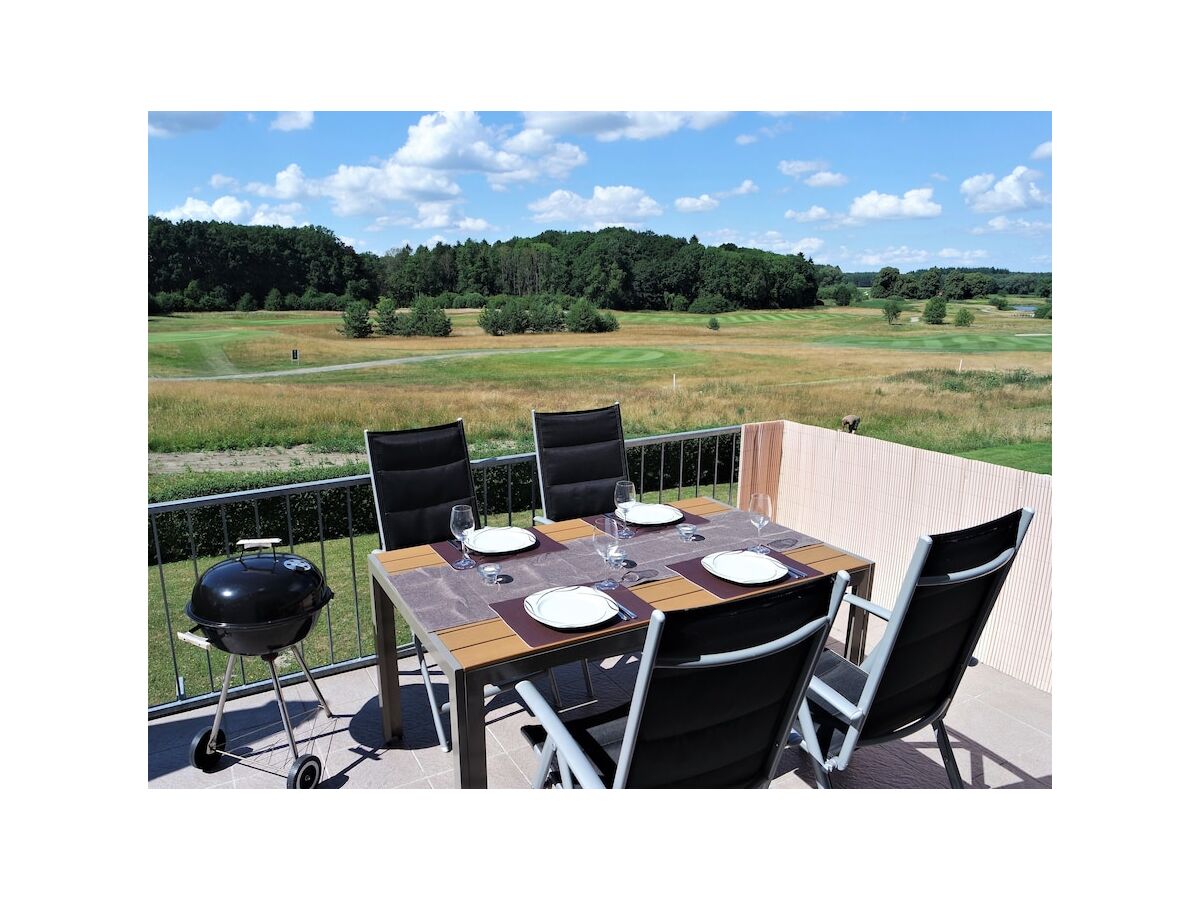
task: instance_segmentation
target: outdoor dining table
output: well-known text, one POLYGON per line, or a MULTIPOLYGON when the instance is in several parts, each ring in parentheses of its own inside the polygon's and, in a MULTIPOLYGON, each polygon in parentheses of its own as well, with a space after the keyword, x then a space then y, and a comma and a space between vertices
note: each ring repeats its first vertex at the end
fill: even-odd
MULTIPOLYGON (((532 677, 553 667, 586 659, 605 659, 641 649, 645 639, 646 619, 619 621, 592 631, 555 633, 551 642, 530 646, 486 600, 510 600, 562 584, 563 572, 580 572, 577 583, 597 582, 604 569, 603 560, 592 551, 590 538, 595 530, 590 517, 534 526, 544 542, 544 552, 501 562, 511 581, 481 591, 482 579, 476 570, 457 571, 448 564, 444 549, 429 544, 373 553, 369 561, 384 742, 401 741, 402 726, 395 614, 397 610, 449 680, 451 732, 457 787, 487 787, 484 688, 532 677)), ((709 497, 697 497, 671 503, 698 524, 699 540, 685 543, 670 529, 641 528, 623 543, 641 579, 628 588, 636 598, 653 608, 665 611, 702 606, 792 587, 801 580, 847 570, 856 594, 869 599, 875 563, 772 522, 764 531, 762 539, 797 566, 800 575, 765 587, 709 590, 668 567, 717 551, 744 548, 757 539, 746 513, 709 497)), ((850 616, 846 649, 852 659, 862 660, 866 616, 850 616)))

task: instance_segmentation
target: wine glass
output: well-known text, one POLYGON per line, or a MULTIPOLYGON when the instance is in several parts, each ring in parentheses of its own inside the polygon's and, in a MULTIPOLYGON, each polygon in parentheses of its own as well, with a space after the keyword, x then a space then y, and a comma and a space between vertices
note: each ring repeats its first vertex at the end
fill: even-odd
MULTIPOLYGON (((624 563, 624 554, 620 551, 619 538, 619 526, 613 520, 605 518, 600 520, 592 536, 592 543, 593 549, 604 561, 606 569, 612 568, 611 560, 614 553, 620 553, 621 557, 618 564, 624 563)), ((612 590, 619 585, 606 571, 604 579, 592 586, 598 589, 606 591, 612 590)))
MULTIPOLYGON (((614 494, 616 509, 627 516, 630 509, 637 505, 637 495, 632 481, 626 480, 619 480, 616 484, 614 494)), ((617 535, 622 538, 632 537, 635 533, 629 526, 627 519, 621 522, 617 535)))
POLYGON ((751 497, 749 508, 749 515, 750 521, 755 527, 758 533, 757 544, 747 549, 754 552, 763 554, 770 553, 769 548, 763 545, 761 534, 763 528, 771 521, 772 509, 771 497, 764 493, 754 493, 751 497))
POLYGON ((463 558, 451 564, 455 569, 464 570, 475 567, 476 563, 470 558, 465 539, 471 535, 475 527, 474 511, 470 505, 460 504, 452 508, 450 518, 450 525, 453 535, 459 540, 463 558))

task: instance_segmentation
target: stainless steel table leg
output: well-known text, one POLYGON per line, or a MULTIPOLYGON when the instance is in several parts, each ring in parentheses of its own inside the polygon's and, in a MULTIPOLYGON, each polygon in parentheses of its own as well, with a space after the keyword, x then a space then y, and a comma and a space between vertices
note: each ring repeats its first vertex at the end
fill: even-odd
POLYGON ((449 681, 451 700, 452 747, 456 765, 455 770, 456 786, 460 788, 487 788, 486 753, 486 736, 484 714, 484 694, 485 680, 459 668, 446 672, 449 681))
POLYGON ((402 738, 402 710, 399 683, 396 644, 395 610, 391 600, 372 576, 372 601, 375 632, 375 644, 382 722, 383 739, 385 743, 399 742, 402 738))

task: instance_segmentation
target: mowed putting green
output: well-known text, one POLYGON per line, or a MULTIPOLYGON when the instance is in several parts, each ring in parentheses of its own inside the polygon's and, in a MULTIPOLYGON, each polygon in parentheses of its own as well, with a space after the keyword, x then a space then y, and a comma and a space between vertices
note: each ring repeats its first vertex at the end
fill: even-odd
POLYGON ((1052 350, 1052 337, 1048 334, 1035 334, 1025 335, 993 332, 963 333, 951 331, 945 334, 931 334, 927 331, 916 333, 902 331, 895 334, 841 334, 812 336, 811 342, 860 348, 973 353, 973 352, 1026 351, 1046 352, 1052 350))

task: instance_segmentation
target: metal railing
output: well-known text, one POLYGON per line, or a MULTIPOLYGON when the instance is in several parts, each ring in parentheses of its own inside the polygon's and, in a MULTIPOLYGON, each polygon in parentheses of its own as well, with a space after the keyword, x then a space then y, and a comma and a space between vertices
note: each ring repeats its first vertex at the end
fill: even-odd
MULTIPOLYGON (((358 475, 148 504, 149 608, 149 718, 154 718, 215 703, 219 686, 213 672, 223 671, 226 656, 219 651, 177 646, 176 632, 192 625, 182 611, 204 566, 231 556, 240 537, 285 537, 289 550, 314 557, 337 595, 304 642, 304 656, 317 677, 374 664, 373 633, 364 641, 364 628, 371 629, 370 588, 365 557, 380 545, 369 475, 358 475), (346 600, 353 600, 353 617, 345 610, 346 600)), ((660 500, 708 494, 733 503, 740 458, 740 425, 625 440, 630 476, 644 497, 660 500)), ((507 524, 532 525, 540 504, 534 453, 521 453, 472 461, 478 507, 484 524, 495 518, 507 524)), ((271 689, 265 665, 241 659, 231 698, 271 689)), ((302 681, 303 673, 284 656, 280 658, 282 683, 302 681)), ((401 656, 412 653, 411 641, 399 646, 401 656)))

